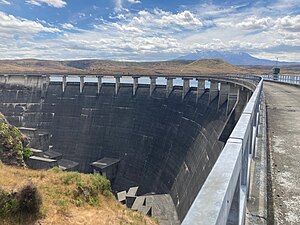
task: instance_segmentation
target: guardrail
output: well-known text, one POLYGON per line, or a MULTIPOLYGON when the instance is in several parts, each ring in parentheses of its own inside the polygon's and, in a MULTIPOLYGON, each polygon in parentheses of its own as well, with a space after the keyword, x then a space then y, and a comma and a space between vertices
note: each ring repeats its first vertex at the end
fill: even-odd
POLYGON ((250 173, 251 158, 255 156, 255 147, 260 108, 261 96, 263 85, 263 81, 260 77, 260 81, 253 94, 225 145, 219 157, 201 189, 181 225, 189 225, 193 224, 206 225, 239 224, 245 224, 246 204, 249 193, 250 173))
POLYGON ((263 79, 268 80, 277 81, 286 83, 295 84, 300 84, 300 76, 293 76, 277 75, 262 75, 263 79))

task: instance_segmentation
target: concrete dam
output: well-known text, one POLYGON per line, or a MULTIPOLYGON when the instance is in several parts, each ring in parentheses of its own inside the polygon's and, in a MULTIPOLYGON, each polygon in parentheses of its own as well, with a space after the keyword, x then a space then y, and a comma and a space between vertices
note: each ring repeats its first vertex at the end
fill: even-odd
MULTIPOLYGON (((216 78, 198 78, 196 87, 190 87, 190 80, 196 78, 183 78, 183 86, 173 86, 173 78, 166 77, 166 85, 156 84, 156 77, 149 77, 150 84, 138 84, 138 77, 133 77, 133 84, 125 84, 120 82, 120 77, 115 77, 115 83, 102 83, 102 77, 97 77, 97 82, 84 82, 84 78, 80 76, 80 82, 67 82, 66 76, 62 76, 62 81, 50 81, 49 76, 17 75, 0 76, 0 110, 11 124, 20 128, 22 132, 31 137, 31 148, 47 155, 55 165, 63 166, 71 170, 73 166, 80 172, 88 173, 93 172, 92 163, 102 159, 112 159, 116 162, 112 173, 106 174, 111 181, 114 192, 120 192, 138 186, 137 196, 150 195, 161 195, 168 194, 171 198, 173 205, 170 210, 174 209, 172 220, 180 223, 184 218, 220 154, 225 143, 255 88, 256 83, 252 81, 241 82, 234 79, 216 78), (205 88, 205 80, 210 80, 210 88, 205 88)), ((169 218, 165 218, 165 224, 173 224, 168 222, 169 218)))

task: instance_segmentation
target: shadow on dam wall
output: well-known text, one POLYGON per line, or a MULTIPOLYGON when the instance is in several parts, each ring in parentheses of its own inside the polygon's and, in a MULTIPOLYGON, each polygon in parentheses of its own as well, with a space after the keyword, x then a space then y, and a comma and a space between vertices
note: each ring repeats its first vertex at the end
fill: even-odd
POLYGON ((120 159, 117 175, 113 183, 113 191, 127 190, 131 186, 139 186, 139 195, 149 193, 164 194, 169 193, 173 200, 179 219, 183 219, 220 153, 224 143, 218 141, 218 137, 225 123, 226 103, 217 111, 218 97, 208 105, 209 92, 205 92, 196 103, 196 89, 191 88, 186 97, 182 101, 182 87, 175 87, 167 99, 165 86, 157 85, 153 95, 149 97, 149 85, 139 85, 136 95, 132 96, 132 84, 121 84, 118 95, 115 95, 115 84, 102 84, 101 93, 97 95, 97 85, 92 83, 85 83, 83 93, 79 93, 79 83, 68 83, 65 92, 62 92, 61 82, 51 82, 45 94, 38 89, 19 86, 1 85, 0 96, 1 105, 0 109, 7 118, 9 122, 18 127, 36 128, 41 132, 48 132, 51 136, 50 144, 53 146, 53 150, 63 154, 63 158, 78 162, 80 172, 91 172, 90 163, 105 157, 120 159))

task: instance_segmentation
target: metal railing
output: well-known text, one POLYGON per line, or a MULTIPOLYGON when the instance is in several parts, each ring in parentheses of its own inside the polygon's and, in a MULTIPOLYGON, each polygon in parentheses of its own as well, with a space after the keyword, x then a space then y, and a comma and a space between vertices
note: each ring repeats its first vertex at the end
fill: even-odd
POLYGON ((198 224, 205 225, 240 224, 245 224, 246 205, 249 192, 251 158, 255 156, 255 146, 258 127, 262 88, 263 88, 263 81, 260 77, 260 81, 230 136, 214 166, 184 219, 182 223, 184 225, 198 224))
POLYGON ((264 80, 269 80, 282 82, 286 83, 295 84, 299 84, 300 86, 300 76, 294 76, 278 75, 264 75, 262 76, 264 80))

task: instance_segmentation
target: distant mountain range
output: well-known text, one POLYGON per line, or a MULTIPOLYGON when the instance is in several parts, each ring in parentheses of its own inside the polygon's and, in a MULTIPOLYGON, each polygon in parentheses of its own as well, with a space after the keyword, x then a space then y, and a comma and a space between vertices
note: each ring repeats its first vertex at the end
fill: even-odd
MULTIPOLYGON (((177 60, 192 60, 207 59, 218 58, 222 59, 227 62, 234 65, 262 65, 275 66, 276 62, 277 61, 256 58, 247 53, 243 52, 224 51, 206 50, 197 50, 196 52, 177 58, 177 60)), ((279 67, 280 66, 293 65, 300 64, 300 62, 278 62, 279 67)))

